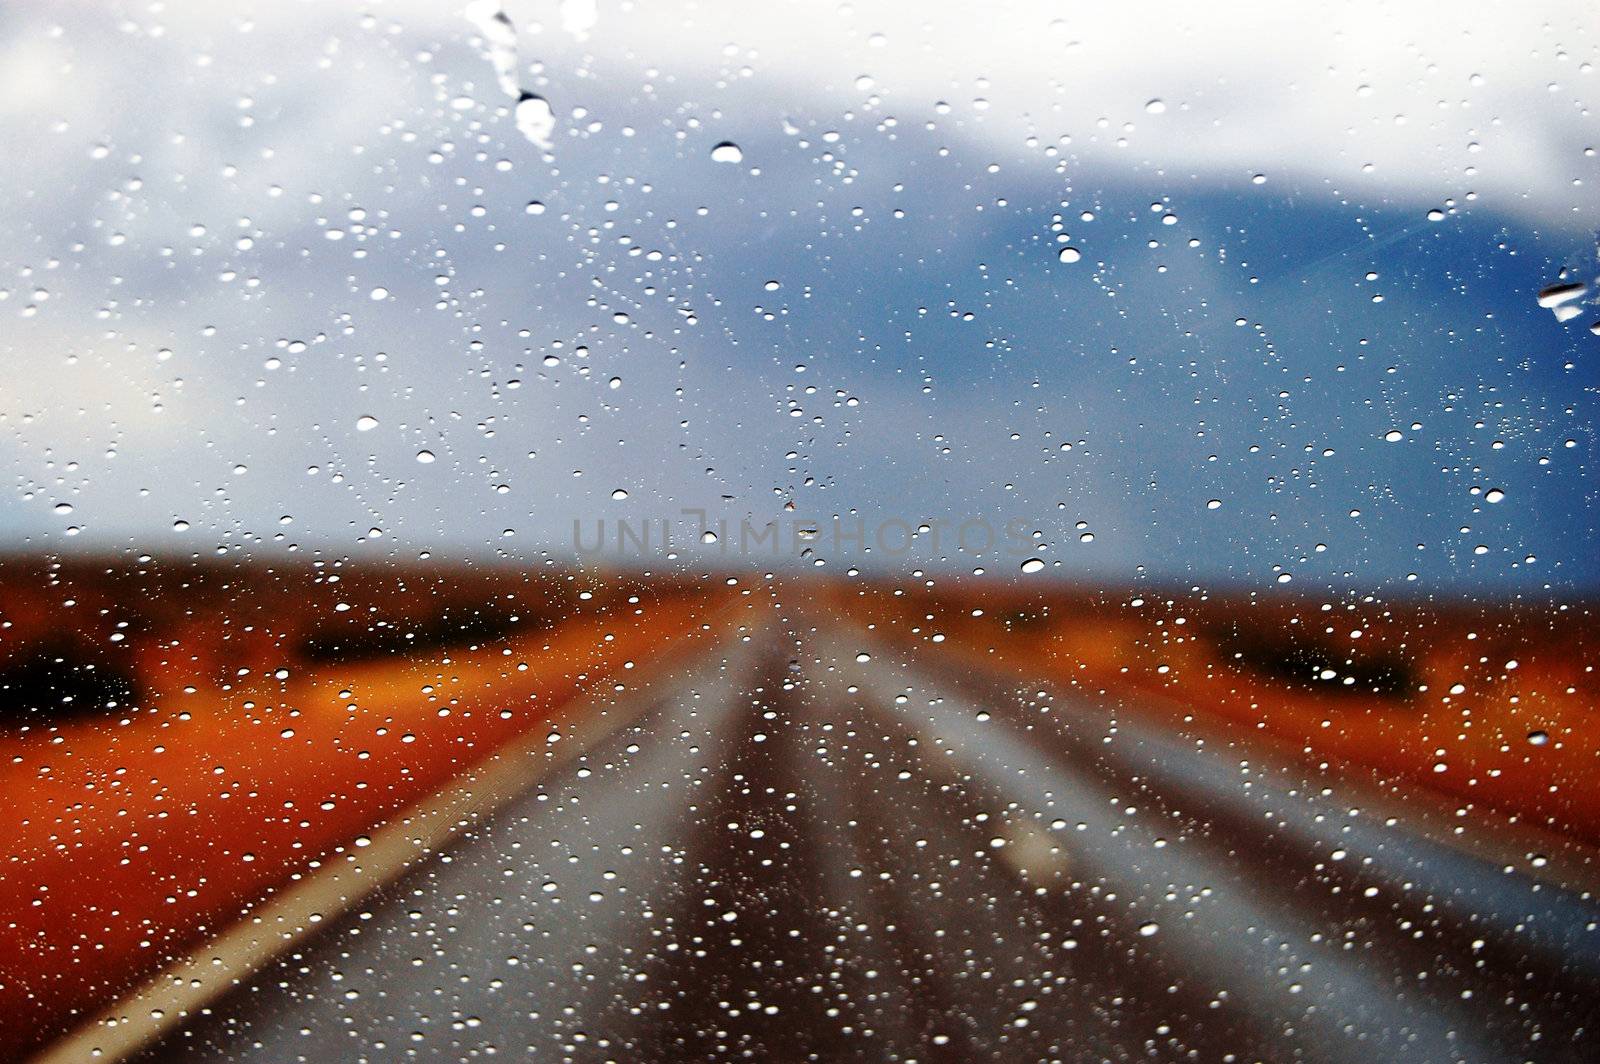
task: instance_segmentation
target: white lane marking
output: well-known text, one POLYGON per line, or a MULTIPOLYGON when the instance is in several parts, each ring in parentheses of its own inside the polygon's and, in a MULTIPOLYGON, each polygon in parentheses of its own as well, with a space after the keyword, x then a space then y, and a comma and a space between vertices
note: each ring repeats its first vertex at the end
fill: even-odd
POLYGON ((1083 879, 1101 878, 1139 903, 1138 918, 1172 955, 1204 958, 1204 967, 1233 998, 1245 1000, 1255 1016, 1279 1018, 1306 1033, 1315 1028, 1317 1043, 1347 1051, 1358 1046, 1357 1033, 1367 1033, 1369 1047, 1379 1040, 1396 1054, 1445 1045, 1461 1059, 1498 1060, 1499 1049, 1476 1039, 1469 1017, 1425 997, 1403 1004, 1386 974, 1328 947, 1304 953, 1317 929, 1236 879, 1238 871, 1176 847, 1156 848, 1154 830, 1142 819, 1120 815, 1114 796, 1091 774, 1066 771, 1006 725, 979 727, 976 707, 933 682, 885 648, 866 669, 853 664, 858 642, 823 638, 824 653, 842 663, 831 679, 855 684, 865 698, 898 716, 983 783, 1025 807, 1087 826, 1082 835, 1096 842, 1073 851, 1083 879), (1304 993, 1294 993, 1291 984, 1304 984, 1304 993), (899 664, 900 677, 894 677, 890 662, 899 664))
MULTIPOLYGON (((203 1007, 355 905, 447 844, 460 831, 497 811, 555 769, 565 765, 663 700, 699 681, 702 671, 719 667, 729 642, 722 639, 706 648, 699 667, 685 679, 673 680, 674 661, 658 660, 635 674, 631 690, 618 701, 609 691, 572 702, 573 731, 552 748, 541 730, 490 756, 483 764, 369 833, 370 843, 343 865, 328 863, 273 895, 244 920, 163 971, 34 1057, 35 1064, 78 1064, 83 1061, 122 1061, 152 1044, 203 1007), (650 689, 656 678, 670 683, 665 693, 650 689)), ((746 649, 756 641, 733 640, 733 650, 746 649)), ((732 621, 715 626, 723 633, 733 631, 732 621)))

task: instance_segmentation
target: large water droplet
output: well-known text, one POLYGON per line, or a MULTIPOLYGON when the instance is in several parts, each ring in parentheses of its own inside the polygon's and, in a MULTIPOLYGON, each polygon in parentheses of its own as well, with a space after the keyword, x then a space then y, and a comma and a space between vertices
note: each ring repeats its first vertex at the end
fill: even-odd
POLYGON ((596 0, 561 0, 559 7, 564 30, 579 40, 585 39, 598 21, 598 12, 596 0))
POLYGON ((515 106, 515 121, 518 129, 529 141, 540 147, 547 148, 551 146, 551 140, 555 126, 555 117, 552 107, 546 99, 535 94, 524 92, 515 106))
POLYGON ((1543 289, 1537 294, 1537 302, 1540 307, 1548 309, 1554 309, 1566 303, 1576 300, 1585 293, 1587 286, 1581 282, 1556 283, 1543 289))
POLYGON ((515 28, 508 15, 495 0, 480 0, 466 8, 466 16, 483 37, 501 90, 508 95, 515 95, 519 92, 518 77, 517 37, 515 28))

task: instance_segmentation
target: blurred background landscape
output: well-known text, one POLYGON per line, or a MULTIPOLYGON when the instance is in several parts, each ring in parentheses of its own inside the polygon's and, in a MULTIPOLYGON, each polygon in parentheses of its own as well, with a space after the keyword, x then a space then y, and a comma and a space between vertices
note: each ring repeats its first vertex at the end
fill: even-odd
POLYGON ((1157 6, 849 4, 556 0, 6 6, 0 13, 0 465, 0 794, 12 840, 0 873, 0 1056, 299 1059, 329 1039, 358 1059, 523 1052, 551 1059, 1242 1059, 1589 1060, 1597 1050, 1595 641, 1600 277, 1600 29, 1584 5, 1157 6))

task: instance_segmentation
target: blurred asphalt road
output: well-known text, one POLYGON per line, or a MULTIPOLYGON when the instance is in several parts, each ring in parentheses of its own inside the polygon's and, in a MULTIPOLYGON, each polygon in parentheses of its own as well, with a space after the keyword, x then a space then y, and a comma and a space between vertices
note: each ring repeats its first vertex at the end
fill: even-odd
POLYGON ((1461 843, 1445 818, 1270 759, 1150 728, 1081 698, 950 673, 857 633, 821 625, 758 633, 716 651, 631 725, 605 739, 290 953, 278 958, 149 1051, 151 1059, 304 1060, 477 1059, 491 1055, 557 1060, 1017 1060, 1592 1061, 1600 1058, 1600 905, 1561 867, 1522 860, 1523 840, 1501 839, 1509 858, 1461 843))

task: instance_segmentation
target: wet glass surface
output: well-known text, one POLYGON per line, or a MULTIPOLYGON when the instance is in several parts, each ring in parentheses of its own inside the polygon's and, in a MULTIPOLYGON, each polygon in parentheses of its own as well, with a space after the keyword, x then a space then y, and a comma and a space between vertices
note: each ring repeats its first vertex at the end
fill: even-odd
POLYGON ((630 0, 144 3, 0 9, 0 474, 0 827, 0 1057, 43 1060, 222 1059, 1584 1061, 1600 1056, 1596 631, 1596 359, 1600 349, 1600 34, 1583 5, 1337 6, 646 2, 630 0))

